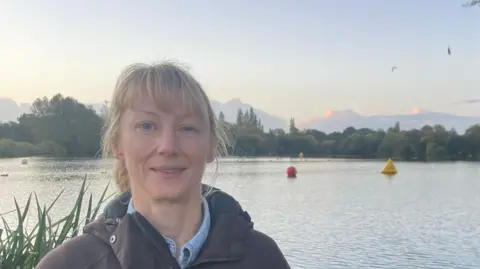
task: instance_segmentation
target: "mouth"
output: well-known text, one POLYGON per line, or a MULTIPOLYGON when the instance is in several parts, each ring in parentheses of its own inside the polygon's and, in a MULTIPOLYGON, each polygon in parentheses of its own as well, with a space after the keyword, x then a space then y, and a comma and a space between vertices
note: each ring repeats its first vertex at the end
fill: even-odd
POLYGON ((186 170, 186 168, 182 167, 150 167, 150 171, 160 174, 162 178, 174 178, 180 176, 182 172, 186 170))

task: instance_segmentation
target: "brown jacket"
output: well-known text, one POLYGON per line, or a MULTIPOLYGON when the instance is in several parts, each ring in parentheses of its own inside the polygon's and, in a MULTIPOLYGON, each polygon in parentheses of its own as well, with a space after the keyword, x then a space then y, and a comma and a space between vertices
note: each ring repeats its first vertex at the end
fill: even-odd
MULTIPOLYGON (((49 253, 41 260, 36 269, 180 269, 179 265, 171 254, 163 237, 156 231, 140 213, 126 214, 130 193, 123 193, 108 204, 103 214, 96 220, 85 227, 82 235, 69 240, 49 253)), ((290 269, 289 265, 274 240, 262 233, 253 229, 253 224, 247 212, 243 210, 234 198, 216 189, 207 198, 211 215, 211 227, 207 240, 195 261, 186 268, 209 269, 290 269)))

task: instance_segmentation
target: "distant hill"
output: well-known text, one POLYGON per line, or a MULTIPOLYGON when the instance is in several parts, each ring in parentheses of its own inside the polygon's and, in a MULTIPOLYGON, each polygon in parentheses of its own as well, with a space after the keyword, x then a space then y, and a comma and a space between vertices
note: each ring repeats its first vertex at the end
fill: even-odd
POLYGON ((267 131, 270 129, 278 129, 276 128, 286 129, 288 124, 287 120, 281 118, 268 113, 260 109, 253 107, 247 103, 243 103, 240 99, 236 98, 223 103, 213 100, 211 102, 212 107, 217 116, 218 116, 221 111, 224 113, 226 121, 234 123, 236 121, 238 109, 240 108, 244 111, 252 107, 264 126, 264 130, 267 131))
POLYGON ((301 129, 306 128, 317 129, 328 133, 336 131, 341 131, 350 126, 357 128, 386 129, 392 126, 399 121, 401 129, 419 129, 425 125, 432 125, 439 124, 448 129, 455 128, 458 133, 462 134, 469 127, 475 124, 480 124, 480 117, 461 116, 437 112, 423 111, 419 109, 415 109, 412 113, 401 115, 385 115, 363 116, 351 110, 335 111, 327 111, 326 116, 317 118, 297 125, 301 129))
POLYGON ((18 117, 24 113, 29 113, 30 111, 30 104, 26 103, 22 103, 18 104, 13 100, 9 98, 0 98, 0 122, 16 121, 18 117))
MULTIPOLYGON (((15 121, 23 113, 29 113, 31 105, 27 103, 17 104, 14 100, 7 98, 0 98, 0 122, 15 121)), ((233 99, 225 103, 223 103, 213 100, 211 102, 212 107, 217 116, 219 115, 220 111, 223 111, 226 120, 235 123, 238 109, 241 108, 244 110, 249 109, 251 105, 244 103, 242 103, 240 99, 233 99)), ((261 120, 266 130, 271 129, 281 128, 285 129, 288 125, 286 120, 275 116, 260 109, 254 108, 254 111, 261 120)), ((86 105, 90 105, 99 113, 104 103, 86 103, 86 105)))
MULTIPOLYGON (((352 110, 332 111, 328 111, 324 116, 318 117, 303 123, 297 120, 297 128, 302 129, 306 128, 313 129, 317 129, 327 133, 341 131, 350 126, 357 128, 387 129, 399 121, 401 129, 418 129, 425 125, 441 124, 448 129, 455 128, 461 135, 469 127, 475 124, 480 124, 480 117, 475 117, 461 116, 445 113, 425 111, 417 109, 410 114, 396 115, 386 115, 364 116, 359 114, 352 110)), ((21 114, 30 112, 30 104, 26 103, 18 104, 10 98, 0 98, 0 122, 15 121, 21 114)), ((236 121, 237 112, 240 107, 244 111, 252 106, 243 102, 237 98, 223 103, 213 100, 211 102, 212 107, 217 116, 222 110, 227 121, 232 122, 236 121)), ((288 126, 288 121, 257 108, 253 107, 255 112, 261 120, 266 130, 280 128, 287 130, 288 126)), ((91 103, 85 105, 90 105, 99 113, 103 103, 91 103)))

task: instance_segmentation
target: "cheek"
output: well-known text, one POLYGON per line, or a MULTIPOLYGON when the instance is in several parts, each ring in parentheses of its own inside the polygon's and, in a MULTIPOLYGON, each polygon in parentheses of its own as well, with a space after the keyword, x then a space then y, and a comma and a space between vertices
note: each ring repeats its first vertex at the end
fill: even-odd
POLYGON ((149 151, 148 153, 149 148, 144 144, 146 144, 143 140, 133 137, 125 136, 122 142, 123 148, 123 157, 125 165, 131 181, 137 183, 129 183, 133 185, 142 184, 142 180, 145 176, 144 165, 148 162, 149 151))
POLYGON ((186 155, 187 155, 191 162, 195 163, 196 164, 203 165, 206 163, 211 151, 210 141, 207 139, 202 139, 194 139, 187 141, 183 141, 180 143, 182 150, 182 152, 186 155))
POLYGON ((149 140, 145 138, 143 139, 134 133, 130 132, 124 132, 120 141, 120 147, 124 156, 126 162, 138 162, 148 157, 152 148, 149 140))

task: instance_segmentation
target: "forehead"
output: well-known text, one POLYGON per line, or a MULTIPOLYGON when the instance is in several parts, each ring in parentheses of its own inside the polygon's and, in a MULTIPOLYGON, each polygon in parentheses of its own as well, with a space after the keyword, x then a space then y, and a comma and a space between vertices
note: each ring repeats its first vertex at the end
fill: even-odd
POLYGON ((148 96, 140 96, 133 98, 125 107, 136 112, 144 112, 158 114, 162 114, 160 113, 175 115, 173 116, 188 117, 195 116, 201 118, 203 114, 200 106, 186 101, 177 99, 169 100, 159 100, 147 97, 148 96))
POLYGON ((137 110, 141 108, 153 111, 160 111, 170 113, 178 113, 194 115, 208 121, 210 114, 209 102, 199 83, 186 71, 180 68, 170 65, 142 66, 134 66, 123 73, 116 87, 117 90, 115 102, 120 108, 137 110))
POLYGON ((159 89, 150 89, 138 86, 131 89, 131 93, 126 95, 123 103, 123 107, 136 111, 144 111, 165 113, 181 117, 195 117, 208 122, 208 103, 200 96, 193 95, 193 92, 182 89, 173 89, 169 90, 159 89))

